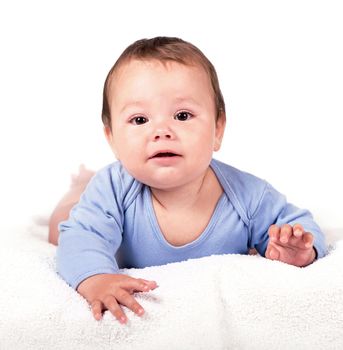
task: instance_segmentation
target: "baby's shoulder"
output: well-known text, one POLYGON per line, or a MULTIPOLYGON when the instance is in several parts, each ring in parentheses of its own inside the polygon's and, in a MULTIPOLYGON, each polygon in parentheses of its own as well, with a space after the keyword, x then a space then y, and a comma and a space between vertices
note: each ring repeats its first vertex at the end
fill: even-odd
POLYGON ((238 169, 232 166, 214 159, 211 164, 225 192, 232 201, 236 203, 236 207, 240 207, 244 212, 247 218, 249 218, 255 210, 259 203, 268 185, 267 181, 247 172, 238 169))
POLYGON ((102 191, 106 191, 107 194, 114 198, 122 204, 124 208, 127 208, 137 196, 142 189, 142 184, 129 174, 119 161, 116 161, 101 168, 94 176, 92 180, 95 186, 99 188, 102 191))

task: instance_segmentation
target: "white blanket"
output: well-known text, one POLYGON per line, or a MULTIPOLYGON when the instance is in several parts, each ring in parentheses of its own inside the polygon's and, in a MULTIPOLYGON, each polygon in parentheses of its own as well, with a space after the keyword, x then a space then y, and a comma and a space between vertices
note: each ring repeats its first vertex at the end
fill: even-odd
POLYGON ((147 312, 141 319, 125 308, 130 322, 126 325, 120 325, 108 311, 99 323, 93 319, 86 301, 59 278, 55 271, 55 247, 46 242, 47 227, 34 225, 29 229, 19 228, 2 232, 2 243, 0 247, 0 346, 0 350, 43 349, 164 349, 307 349, 343 349, 343 241, 339 241, 332 246, 328 256, 303 269, 268 260, 258 256, 224 255, 142 269, 131 269, 124 272, 132 276, 156 280, 160 286, 154 291, 144 294, 137 294, 137 298, 147 312))

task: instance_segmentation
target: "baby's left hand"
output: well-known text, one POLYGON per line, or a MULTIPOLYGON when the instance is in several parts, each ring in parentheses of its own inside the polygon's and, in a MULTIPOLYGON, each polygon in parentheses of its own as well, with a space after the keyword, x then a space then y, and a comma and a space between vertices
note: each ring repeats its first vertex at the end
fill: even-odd
POLYGON ((294 265, 300 267, 304 267, 310 264, 315 260, 316 254, 313 245, 314 240, 313 235, 309 232, 305 232, 303 228, 300 224, 296 224, 293 226, 286 224, 281 227, 274 225, 270 225, 268 232, 270 239, 266 250, 265 257, 272 260, 278 260, 288 264, 294 265))

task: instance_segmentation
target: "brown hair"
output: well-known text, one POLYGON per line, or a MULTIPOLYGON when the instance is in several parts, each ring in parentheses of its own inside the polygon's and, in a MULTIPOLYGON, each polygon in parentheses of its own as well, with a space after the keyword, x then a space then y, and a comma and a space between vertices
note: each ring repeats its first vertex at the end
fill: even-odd
POLYGON ((119 66, 132 59, 137 59, 148 60, 153 59, 164 62, 167 61, 174 61, 185 65, 194 64, 200 64, 206 71, 210 79, 214 94, 216 111, 216 122, 221 117, 225 117, 225 103, 220 88, 216 71, 213 65, 201 51, 194 45, 181 39, 173 37, 157 37, 150 39, 142 39, 135 42, 126 48, 117 60, 109 72, 104 83, 102 117, 103 125, 111 127, 111 116, 108 98, 108 93, 109 87, 113 73, 117 70, 119 66))

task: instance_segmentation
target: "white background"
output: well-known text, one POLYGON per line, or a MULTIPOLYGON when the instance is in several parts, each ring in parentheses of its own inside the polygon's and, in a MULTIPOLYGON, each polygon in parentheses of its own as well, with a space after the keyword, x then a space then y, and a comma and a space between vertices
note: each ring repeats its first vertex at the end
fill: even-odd
POLYGON ((102 89, 107 72, 123 49, 137 39, 159 35, 178 36, 193 43, 203 51, 216 67, 227 107, 227 126, 224 145, 217 158, 267 180, 297 205, 311 210, 320 225, 331 228, 343 227, 341 199, 343 195, 342 149, 343 45, 343 13, 340 1, 307 1, 299 0, 277 1, 198 1, 16 1, 0 2, 0 119, 1 180, 0 184, 1 222, 7 224, 16 224, 35 214, 48 213, 59 198, 68 188, 71 173, 76 171, 79 163, 84 162, 91 168, 96 169, 114 160, 103 135, 101 119, 102 89))

